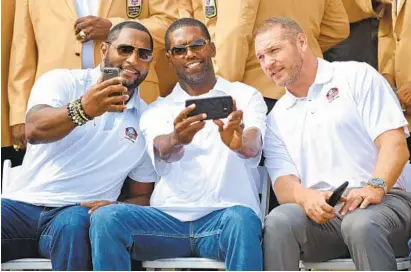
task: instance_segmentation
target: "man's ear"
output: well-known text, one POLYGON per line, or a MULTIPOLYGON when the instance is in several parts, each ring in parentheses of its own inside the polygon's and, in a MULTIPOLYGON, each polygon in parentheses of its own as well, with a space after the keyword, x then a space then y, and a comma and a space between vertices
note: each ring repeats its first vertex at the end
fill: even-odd
POLYGON ((173 66, 171 58, 172 58, 171 54, 167 51, 166 50, 165 56, 168 63, 168 66, 171 68, 175 67, 173 66))
POLYGON ((216 55, 216 48, 214 43, 212 42, 210 42, 210 47, 212 50, 212 57, 214 58, 216 55))
POLYGON ((306 37, 305 33, 299 33, 297 36, 297 45, 302 51, 306 51, 308 47, 308 43, 307 36, 306 37))
POLYGON ((109 44, 105 43, 107 42, 102 42, 100 47, 101 59, 105 59, 107 54, 108 54, 108 50, 109 44))

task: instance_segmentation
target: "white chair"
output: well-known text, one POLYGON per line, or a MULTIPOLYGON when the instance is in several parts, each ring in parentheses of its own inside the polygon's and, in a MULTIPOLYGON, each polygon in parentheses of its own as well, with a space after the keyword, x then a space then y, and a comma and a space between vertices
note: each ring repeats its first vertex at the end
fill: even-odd
MULTIPOLYGON (((18 259, 7 262, 1 264, 1 270, 51 270, 52 268, 51 263, 49 259, 37 258, 21 258, 23 259, 18 259)), ((3 165, 2 188, 2 192, 5 193, 9 191, 12 185, 13 180, 19 173, 21 169, 21 166, 12 167, 11 160, 5 160, 3 165)))
MULTIPOLYGON (((222 262, 210 259, 205 258, 189 257, 185 257, 181 258, 173 258, 159 259, 152 261, 143 261, 142 266, 148 270, 162 269, 166 270, 185 269, 204 269, 208 270, 213 269, 221 270, 225 269, 225 264, 222 262)), ((267 209, 269 204, 270 188, 271 188, 268 173, 265 167, 258 167, 259 176, 261 184, 261 192, 260 207, 262 220, 264 221, 264 219, 267 214, 267 209)))

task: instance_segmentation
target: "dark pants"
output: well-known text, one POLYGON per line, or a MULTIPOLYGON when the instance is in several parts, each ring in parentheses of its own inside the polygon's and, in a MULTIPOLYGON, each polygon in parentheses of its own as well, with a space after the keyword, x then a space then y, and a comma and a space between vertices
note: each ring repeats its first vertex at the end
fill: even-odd
POLYGON ((374 18, 369 18, 350 24, 350 36, 346 39, 324 53, 324 59, 331 62, 334 61, 353 61, 366 62, 378 70, 378 20, 374 18))
POLYGON ((54 208, 32 205, 27 203, 19 202, 7 199, 1 199, 1 259, 3 263, 13 259, 33 257, 42 257, 51 259, 53 270, 92 270, 90 242, 89 241, 89 231, 90 221, 87 208, 76 205, 54 208))

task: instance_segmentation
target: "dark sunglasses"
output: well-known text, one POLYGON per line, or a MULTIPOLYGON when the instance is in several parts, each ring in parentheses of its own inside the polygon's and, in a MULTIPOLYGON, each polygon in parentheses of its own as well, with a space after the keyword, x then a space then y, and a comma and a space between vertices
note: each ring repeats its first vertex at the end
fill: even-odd
POLYGON ((204 49, 207 43, 209 43, 209 40, 206 40, 201 39, 193 41, 187 45, 178 45, 170 49, 169 52, 175 57, 182 57, 186 55, 189 48, 192 52, 196 53, 199 52, 204 49))
POLYGON ((110 45, 111 45, 116 49, 118 54, 121 56, 126 57, 130 56, 133 52, 134 51, 136 51, 138 56, 140 60, 144 62, 148 62, 152 61, 153 55, 152 51, 148 49, 144 48, 138 48, 130 45, 122 44, 115 46, 108 42, 105 42, 110 45))

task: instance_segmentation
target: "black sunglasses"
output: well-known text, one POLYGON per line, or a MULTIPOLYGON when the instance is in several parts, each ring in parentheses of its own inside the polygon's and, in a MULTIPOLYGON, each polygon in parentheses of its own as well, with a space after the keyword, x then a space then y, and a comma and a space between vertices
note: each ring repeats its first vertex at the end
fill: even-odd
POLYGON ((144 48, 138 48, 130 45, 122 44, 115 46, 108 42, 105 42, 108 44, 113 46, 117 51, 117 52, 120 56, 127 57, 131 55, 135 50, 140 60, 144 62, 148 62, 152 61, 153 55, 152 51, 148 49, 144 48))
POLYGON ((209 43, 209 40, 200 39, 193 41, 186 45, 178 45, 170 49, 169 52, 175 57, 182 57, 186 55, 189 48, 192 52, 196 53, 199 52, 204 49, 207 43, 209 43))

